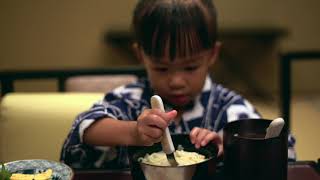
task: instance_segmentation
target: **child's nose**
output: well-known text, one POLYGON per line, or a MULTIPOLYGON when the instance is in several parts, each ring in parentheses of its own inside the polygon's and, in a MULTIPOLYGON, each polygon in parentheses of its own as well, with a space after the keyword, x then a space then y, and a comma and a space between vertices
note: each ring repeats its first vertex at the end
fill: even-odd
POLYGON ((183 73, 179 72, 174 72, 176 73, 172 73, 169 79, 169 82, 168 82, 171 89, 180 89, 184 87, 185 85, 185 81, 186 81, 184 77, 183 73))

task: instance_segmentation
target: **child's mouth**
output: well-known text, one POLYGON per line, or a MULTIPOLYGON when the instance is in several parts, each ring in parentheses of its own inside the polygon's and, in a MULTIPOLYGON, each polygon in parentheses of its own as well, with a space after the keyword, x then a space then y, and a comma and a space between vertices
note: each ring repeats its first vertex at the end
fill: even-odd
POLYGON ((189 101, 189 100, 188 96, 184 95, 177 95, 175 96, 171 96, 170 98, 170 102, 177 105, 184 105, 188 103, 189 101))

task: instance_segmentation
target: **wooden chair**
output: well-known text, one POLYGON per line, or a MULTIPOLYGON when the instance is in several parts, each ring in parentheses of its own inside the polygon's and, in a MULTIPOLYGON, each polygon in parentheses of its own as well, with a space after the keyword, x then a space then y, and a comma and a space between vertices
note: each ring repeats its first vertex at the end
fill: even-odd
POLYGON ((318 127, 318 116, 319 108, 318 103, 320 106, 319 97, 319 87, 316 75, 312 75, 316 72, 319 72, 315 65, 320 65, 314 61, 320 60, 320 51, 301 51, 299 52, 292 52, 284 54, 281 57, 280 74, 281 82, 280 86, 281 114, 286 123, 286 130, 290 130, 297 139, 296 147, 297 156, 298 160, 317 160, 320 156, 319 152, 320 144, 318 139, 319 134, 318 127), (295 94, 293 97, 293 87, 300 88, 301 94, 298 93, 298 89, 295 89, 295 94), (293 86, 293 82, 299 84, 299 86, 293 86), (297 69, 298 67, 304 71, 298 72, 297 69), (300 63, 295 65, 293 70, 293 64, 299 62, 300 63), (298 73, 306 73, 304 74, 296 74, 298 73), (295 73, 292 72, 295 68, 295 73))

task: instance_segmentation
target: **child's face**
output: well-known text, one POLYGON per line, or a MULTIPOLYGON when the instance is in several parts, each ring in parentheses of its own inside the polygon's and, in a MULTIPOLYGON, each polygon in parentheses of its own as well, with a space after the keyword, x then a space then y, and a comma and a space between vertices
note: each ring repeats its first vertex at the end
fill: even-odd
POLYGON ((216 58, 218 52, 218 48, 213 48, 213 49, 204 51, 194 56, 187 58, 177 58, 171 61, 169 58, 153 59, 142 52, 140 57, 142 60, 146 68, 151 85, 155 92, 168 102, 174 105, 178 108, 182 108, 192 102, 193 100, 202 90, 210 65, 212 65, 216 58))

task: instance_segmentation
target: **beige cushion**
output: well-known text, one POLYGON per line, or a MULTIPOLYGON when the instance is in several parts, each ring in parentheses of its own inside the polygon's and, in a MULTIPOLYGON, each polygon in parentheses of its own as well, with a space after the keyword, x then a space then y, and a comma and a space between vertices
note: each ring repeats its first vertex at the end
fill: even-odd
POLYGON ((53 160, 59 160, 61 147, 63 142, 66 137, 77 114, 91 107, 94 102, 103 98, 103 93, 9 93, 2 100, 0 110, 0 162, 5 162, 22 159, 32 159, 37 158, 53 160))
POLYGON ((121 74, 123 75, 108 75, 88 76, 75 76, 67 79, 66 82, 66 91, 87 92, 108 92, 117 87, 126 84, 133 82, 137 80, 137 77, 134 75, 125 75, 121 74))

